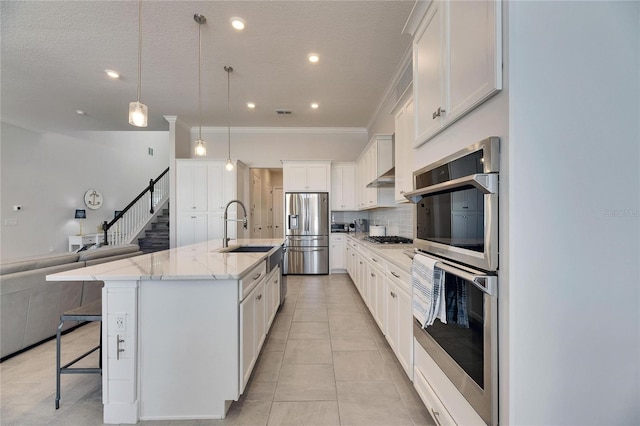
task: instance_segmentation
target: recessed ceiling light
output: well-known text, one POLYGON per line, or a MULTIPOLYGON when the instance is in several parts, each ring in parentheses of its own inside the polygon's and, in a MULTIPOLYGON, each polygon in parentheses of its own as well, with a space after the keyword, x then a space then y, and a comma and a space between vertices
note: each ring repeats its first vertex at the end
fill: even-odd
POLYGON ((85 111, 81 110, 79 110, 79 109, 75 111, 77 115, 81 115, 82 116, 87 115, 85 111))
POLYGON ((111 70, 105 70, 105 72, 109 78, 116 79, 117 79, 121 76, 120 75, 117 71, 111 70))
POLYGON ((232 27, 237 30, 243 30, 245 27, 245 22, 242 18, 236 17, 232 17, 230 20, 232 27))
POLYGON ((315 53, 310 53, 308 56, 308 60, 313 63, 317 63, 319 60, 319 55, 315 53))
POLYGON ((255 103, 251 102, 248 102, 247 105, 248 108, 253 109, 256 107, 255 103))
POLYGON ((319 104, 314 102, 315 103, 311 103, 311 108, 316 109, 319 107, 319 104))

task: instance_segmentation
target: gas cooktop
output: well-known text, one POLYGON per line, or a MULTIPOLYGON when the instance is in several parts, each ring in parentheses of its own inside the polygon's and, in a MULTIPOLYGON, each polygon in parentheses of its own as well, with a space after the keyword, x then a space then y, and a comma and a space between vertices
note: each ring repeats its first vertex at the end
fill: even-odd
POLYGON ((381 244, 412 244, 413 240, 408 238, 397 236, 369 236, 364 238, 365 240, 372 243, 381 244))

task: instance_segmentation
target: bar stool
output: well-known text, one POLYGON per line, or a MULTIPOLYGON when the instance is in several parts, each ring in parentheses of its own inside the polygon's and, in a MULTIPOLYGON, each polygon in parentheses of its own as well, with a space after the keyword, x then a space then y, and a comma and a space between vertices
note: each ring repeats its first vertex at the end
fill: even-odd
POLYGON ((59 408, 61 389, 61 374, 102 374, 102 369, 101 343, 102 339, 102 329, 100 326, 100 341, 98 345, 61 367, 61 332, 65 321, 102 321, 102 304, 100 299, 87 305, 76 308, 63 313, 60 318, 60 323, 57 329, 56 342, 56 392, 55 409, 59 408), (98 350, 99 352, 99 367, 87 368, 71 367, 76 363, 91 354, 98 350))

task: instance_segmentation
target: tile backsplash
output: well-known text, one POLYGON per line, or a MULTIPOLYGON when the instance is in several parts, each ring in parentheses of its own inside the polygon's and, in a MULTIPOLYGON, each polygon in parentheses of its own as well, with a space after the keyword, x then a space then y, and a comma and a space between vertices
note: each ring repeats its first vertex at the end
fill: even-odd
POLYGON ((387 235, 394 235, 413 238, 413 215, 415 210, 413 204, 402 204, 394 208, 382 208, 374 210, 364 211, 340 211, 332 212, 332 221, 339 223, 351 223, 357 219, 367 219, 370 225, 383 225, 387 227, 387 235))
POLYGON ((414 204, 402 204, 394 208, 386 208, 374 210, 369 213, 369 225, 381 225, 386 226, 386 235, 395 235, 409 238, 413 238, 413 217, 415 209, 414 204))

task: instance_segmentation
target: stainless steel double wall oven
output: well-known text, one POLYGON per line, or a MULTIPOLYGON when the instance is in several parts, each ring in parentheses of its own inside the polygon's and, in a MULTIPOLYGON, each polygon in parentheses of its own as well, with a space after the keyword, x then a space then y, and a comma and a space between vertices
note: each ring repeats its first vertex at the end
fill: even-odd
POLYGON ((414 172, 414 190, 404 195, 416 204, 416 218, 414 240, 415 256, 427 256, 437 261, 436 266, 445 270, 445 298, 447 306, 446 324, 437 319, 434 324, 424 328, 414 317, 414 338, 437 364, 488 425, 497 424, 497 317, 498 239, 499 138, 490 137, 414 172))

